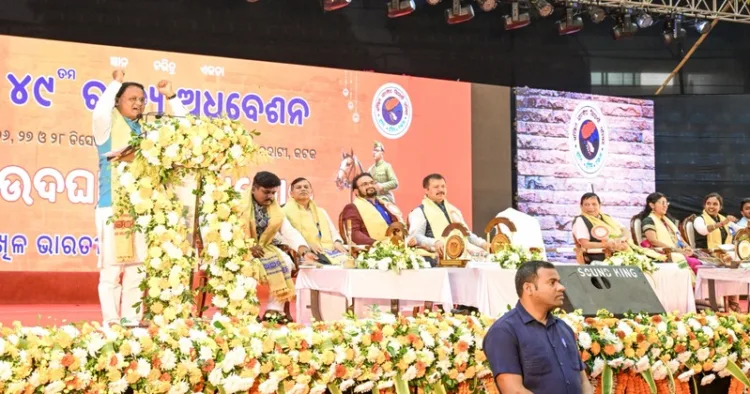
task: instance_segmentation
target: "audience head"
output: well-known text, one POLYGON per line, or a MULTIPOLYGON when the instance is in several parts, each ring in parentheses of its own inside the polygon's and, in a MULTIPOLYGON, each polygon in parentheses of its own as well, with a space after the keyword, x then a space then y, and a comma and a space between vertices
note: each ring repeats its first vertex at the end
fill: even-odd
POLYGON ((292 181, 290 188, 290 195, 296 202, 301 203, 307 203, 311 199, 312 195, 312 185, 307 179, 303 177, 299 177, 292 181))
POLYGON ((564 293, 565 288, 560 282, 560 277, 554 265, 548 262, 542 261, 529 261, 520 266, 517 270, 515 277, 515 285, 517 294, 520 300, 528 305, 533 305, 545 309, 549 311, 562 306, 564 299, 564 293))
POLYGON ((741 213, 743 217, 750 219, 750 198, 746 198, 741 201, 741 213))
POLYGON ((589 215, 596 216, 600 214, 600 206, 601 202, 599 196, 593 192, 589 192, 582 195, 580 202, 581 210, 585 213, 589 215))
POLYGON ((269 206, 274 202, 276 193, 278 192, 281 182, 278 176, 270 172, 264 171, 256 173, 253 179, 252 192, 253 197, 257 203, 263 206, 269 206))
POLYGON ((439 203, 443 202, 445 200, 447 193, 447 188, 445 178, 441 175, 436 173, 432 173, 434 174, 427 175, 423 180, 422 184, 425 191, 427 197, 434 202, 439 203))
POLYGON ((357 196, 364 198, 373 198, 377 195, 377 191, 375 187, 376 183, 370 173, 365 172, 358 175, 353 179, 352 184, 352 188, 357 196))
POLYGON ((723 199, 720 194, 714 192, 709 194, 704 198, 703 203, 704 210, 711 216, 715 216, 719 214, 723 207, 723 199))
POLYGON ((645 207, 637 216, 642 220, 649 216, 653 212, 661 216, 665 216, 669 205, 667 198, 663 193, 655 192, 648 195, 646 201, 645 207))
POLYGON ((122 84, 115 97, 115 106, 123 117, 133 120, 137 120, 142 114, 144 110, 146 102, 146 98, 144 86, 138 83, 132 82, 126 82, 122 84))

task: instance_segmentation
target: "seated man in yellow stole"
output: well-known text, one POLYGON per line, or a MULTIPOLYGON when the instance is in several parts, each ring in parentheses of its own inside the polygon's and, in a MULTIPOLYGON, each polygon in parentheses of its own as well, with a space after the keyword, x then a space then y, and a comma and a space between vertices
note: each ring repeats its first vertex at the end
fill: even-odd
POLYGON ((335 265, 343 265, 348 258, 347 252, 339 232, 324 209, 318 206, 311 198, 313 193, 312 184, 306 179, 301 177, 296 179, 291 183, 290 194, 292 198, 283 208, 287 218, 293 227, 301 233, 313 253, 317 254, 320 262, 322 255, 335 265))
POLYGON ((254 177, 249 202, 250 206, 248 210, 248 226, 249 236, 255 241, 255 245, 251 249, 253 257, 258 258, 262 264, 264 270, 261 274, 260 282, 267 282, 269 287, 269 300, 264 316, 265 320, 275 320, 283 322, 288 318, 283 315, 284 304, 294 299, 295 293, 294 284, 290 276, 295 264, 289 256, 281 250, 278 246, 286 245, 297 251, 300 256, 309 261, 314 261, 316 256, 310 253, 304 238, 288 221, 282 209, 275 200, 281 181, 275 174, 265 171, 260 171, 254 177))
MULTIPOLYGON (((117 68, 112 74, 113 78, 99 99, 92 114, 92 131, 98 153, 99 181, 99 197, 95 213, 96 228, 99 241, 100 253, 98 264, 100 275, 98 289, 103 321, 105 325, 125 320, 132 322, 140 320, 141 314, 136 306, 141 303, 144 292, 139 288, 145 274, 140 268, 146 256, 146 245, 144 235, 140 233, 130 234, 134 218, 126 217, 118 217, 110 222, 113 212, 113 201, 117 201, 113 193, 117 180, 107 154, 125 148, 130 141, 132 133, 140 134, 143 113, 146 101, 146 94, 142 85, 134 82, 123 82, 125 72, 117 68)), ((166 97, 175 116, 184 116, 188 112, 176 96, 170 82, 162 79, 157 86, 160 94, 166 97)))
POLYGON ((396 206, 383 199, 377 198, 376 182, 368 172, 357 175, 353 180, 351 185, 355 195, 353 202, 345 206, 341 214, 341 225, 345 226, 347 221, 351 220, 351 234, 352 242, 357 245, 371 245, 386 238, 387 229, 393 222, 401 221, 400 212, 396 206))
POLYGON ((423 187, 425 191, 425 195, 420 206, 413 210, 409 215, 409 236, 416 239, 417 245, 429 248, 442 253, 444 246, 441 238, 444 230, 450 223, 462 223, 469 233, 469 243, 467 247, 470 253, 477 255, 486 255, 489 250, 490 244, 470 231, 460 211, 446 200, 447 190, 445 178, 439 174, 430 174, 423 179, 423 187))

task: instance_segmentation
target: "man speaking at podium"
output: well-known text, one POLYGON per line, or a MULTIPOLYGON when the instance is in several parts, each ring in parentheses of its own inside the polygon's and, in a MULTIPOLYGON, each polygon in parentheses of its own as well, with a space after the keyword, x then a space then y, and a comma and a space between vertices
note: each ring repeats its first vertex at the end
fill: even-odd
MULTIPOLYGON (((146 97, 143 85, 133 82, 123 82, 125 74, 123 70, 117 69, 112 74, 113 78, 99 99, 93 112, 92 128, 99 158, 99 198, 95 214, 96 225, 100 251, 98 263, 100 274, 98 290, 102 311, 103 323, 107 325, 124 319, 131 323, 140 320, 140 315, 136 310, 142 301, 143 293, 139 288, 145 274, 141 268, 146 253, 145 236, 140 233, 130 235, 125 231, 115 231, 115 222, 120 226, 132 223, 132 218, 115 218, 114 223, 107 223, 113 214, 112 203, 112 168, 107 158, 107 153, 122 149, 129 143, 132 133, 140 134, 142 117, 146 102, 146 97)), ((158 92, 167 99, 175 116, 184 116, 187 112, 176 96, 169 81, 163 80, 158 83, 158 92)))

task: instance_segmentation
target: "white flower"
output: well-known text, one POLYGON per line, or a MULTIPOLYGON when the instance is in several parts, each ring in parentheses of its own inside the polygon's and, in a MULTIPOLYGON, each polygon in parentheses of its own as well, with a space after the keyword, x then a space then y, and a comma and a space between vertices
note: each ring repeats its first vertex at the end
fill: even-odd
POLYGON ((666 332, 668 327, 666 322, 663 321, 657 324, 657 330, 660 332, 666 332))
POLYGON ((0 361, 0 382, 3 382, 10 381, 13 375, 12 370, 12 365, 10 362, 4 361, 0 361))
POLYGON ((170 349, 166 349, 160 358, 162 365, 162 370, 169 371, 175 368, 177 360, 175 353, 170 349))
POLYGON ((678 354, 677 358, 679 362, 684 364, 684 363, 688 361, 692 355, 692 352, 690 351, 686 351, 679 354, 678 354))
POLYGON ((205 346, 202 346, 199 351, 199 359, 202 361, 207 361, 212 359, 213 357, 212 351, 209 347, 205 346))
POLYGON ((151 370, 151 363, 143 358, 139 358, 137 362, 136 372, 137 372, 140 377, 145 378, 150 374, 151 370))
POLYGON ((184 338, 180 338, 178 342, 180 351, 183 354, 188 355, 192 349, 193 348, 193 344, 191 340, 187 338, 183 337, 184 338))
POLYGON ((247 292, 244 288, 240 287, 236 287, 229 295, 229 299, 233 301, 240 301, 246 298, 247 294, 247 292))
POLYGON ((131 173, 129 172, 125 172, 120 175, 119 180, 121 186, 125 188, 129 187, 135 183, 135 179, 131 173))
POLYGON ((592 339, 590 335, 586 332, 585 331, 581 331, 578 335, 578 342, 580 347, 586 350, 590 349, 590 348, 592 344, 592 339))
POLYGON ((169 158, 176 158, 179 152, 179 145, 175 143, 174 143, 172 144, 171 144, 166 148, 163 155, 169 158))
POLYGON ((682 382, 688 382, 693 375, 695 375, 695 372, 691 369, 690 369, 683 373, 678 376, 678 380, 682 382))
POLYGON ((728 361, 727 357, 722 357, 714 363, 712 371, 717 372, 721 371, 725 369, 728 363, 728 361))
POLYGON ((228 301, 223 297, 218 295, 215 295, 212 299, 212 304, 219 308, 224 308, 228 305, 228 301))
POLYGON ((110 393, 117 394, 121 394, 125 392, 129 385, 128 384, 124 377, 116 381, 109 383, 108 388, 110 393))
POLYGON ((654 359, 658 358, 660 355, 662 350, 659 348, 654 347, 654 348, 651 349, 651 353, 654 359))
POLYGON ((209 374, 208 379, 209 383, 214 386, 218 386, 217 387, 221 384, 223 376, 222 375, 222 370, 219 368, 214 368, 209 374))
POLYGON ((709 349, 704 347, 704 348, 699 349, 696 353, 696 358, 701 362, 705 361, 709 356, 710 355, 710 351, 709 349))
POLYGON ((697 331, 701 329, 702 327, 702 326, 696 319, 692 318, 691 317, 688 321, 688 324, 693 330, 697 331))
POLYGON ((638 360, 638 361, 635 366, 636 373, 640 373, 644 371, 649 368, 649 360, 647 356, 645 356, 638 360))
POLYGON ((625 360, 621 357, 619 357, 608 362, 607 364, 611 367, 615 369, 619 368, 623 363, 624 361, 625 360))
POLYGON ((680 364, 678 360, 672 359, 667 363, 667 367, 669 370, 671 374, 672 374, 678 371, 680 364))
POLYGON ((247 355, 244 347, 239 346, 232 349, 226 354, 224 359, 222 362, 224 366, 224 372, 228 372, 234 367, 243 363, 247 355))
POLYGON ((714 381, 716 376, 713 374, 708 374, 710 375, 705 375, 701 380, 701 386, 704 386, 709 384, 713 382, 714 381))
POLYGON ((651 367, 653 376, 654 381, 655 380, 661 380, 666 378, 667 374, 667 368, 663 365, 662 361, 658 361, 651 367))
POLYGON ((146 228, 150 225, 152 217, 151 215, 143 215, 145 216, 141 216, 136 219, 136 224, 141 227, 146 228))
POLYGON ((211 257, 215 259, 219 257, 220 253, 220 249, 218 244, 214 242, 212 242, 208 244, 207 249, 207 254, 211 257))
POLYGON ((167 223, 168 225, 173 227, 177 225, 180 219, 180 216, 174 211, 170 211, 167 215, 167 223))
POLYGON ((229 394, 239 392, 246 392, 250 390, 254 383, 254 378, 243 378, 235 374, 232 374, 224 379, 223 384, 224 391, 229 394))
POLYGON ((106 343, 103 337, 99 333, 94 333, 89 336, 89 342, 87 346, 87 350, 90 356, 95 357, 99 351, 106 343))
POLYGON ((385 259, 384 259, 377 261, 377 268, 382 271, 388 271, 389 269, 389 261, 385 259))
POLYGON ((702 330, 705 335, 710 338, 713 338, 714 334, 714 332, 712 328, 708 326, 704 326, 702 330))
POLYGON ((425 348, 433 348, 435 345, 435 341, 433 336, 429 334, 426 330, 420 332, 420 337, 424 343, 425 348))
POLYGON ((718 376, 721 378, 723 378, 727 377, 731 375, 731 373, 728 369, 724 369, 718 372, 718 376))
POLYGON ((182 381, 172 386, 169 391, 168 394, 185 394, 189 391, 190 387, 188 383, 184 381, 182 381))

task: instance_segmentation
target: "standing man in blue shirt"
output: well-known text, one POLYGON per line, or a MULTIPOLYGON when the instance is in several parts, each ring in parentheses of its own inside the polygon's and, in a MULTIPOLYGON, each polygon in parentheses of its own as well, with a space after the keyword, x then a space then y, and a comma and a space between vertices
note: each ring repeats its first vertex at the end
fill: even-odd
POLYGON ((515 278, 515 287, 520 300, 513 309, 504 315, 491 326, 484 339, 484 350, 486 354, 497 385, 502 394, 593 394, 593 388, 588 380, 573 331, 566 323, 552 315, 551 311, 563 305, 565 287, 560 283, 560 277, 553 264, 540 261, 532 261, 524 264, 518 269, 515 278))

